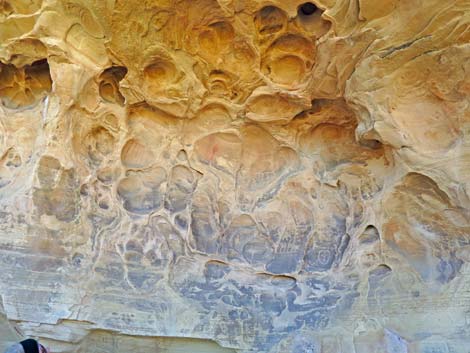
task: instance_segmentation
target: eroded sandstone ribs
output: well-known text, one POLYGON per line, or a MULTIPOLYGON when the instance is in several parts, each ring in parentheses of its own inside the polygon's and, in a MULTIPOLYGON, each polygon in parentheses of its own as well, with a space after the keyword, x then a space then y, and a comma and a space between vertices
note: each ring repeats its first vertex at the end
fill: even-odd
POLYGON ((13 330, 39 338, 57 352, 135 352, 383 353, 468 352, 468 265, 470 258, 470 155, 468 105, 469 88, 468 1, 324 1, 274 1, 178 0, 172 1, 0 0, 0 346, 14 339, 13 330))

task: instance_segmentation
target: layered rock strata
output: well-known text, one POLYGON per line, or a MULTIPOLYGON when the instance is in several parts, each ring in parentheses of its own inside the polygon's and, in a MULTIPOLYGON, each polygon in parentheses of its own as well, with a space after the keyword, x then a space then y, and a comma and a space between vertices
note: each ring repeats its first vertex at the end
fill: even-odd
POLYGON ((467 353, 470 345, 470 28, 470 4, 467 0, 423 1, 319 0, 307 3, 291 0, 104 0, 0 0, 0 348, 23 336, 38 337, 55 352, 123 352, 410 353, 467 353))

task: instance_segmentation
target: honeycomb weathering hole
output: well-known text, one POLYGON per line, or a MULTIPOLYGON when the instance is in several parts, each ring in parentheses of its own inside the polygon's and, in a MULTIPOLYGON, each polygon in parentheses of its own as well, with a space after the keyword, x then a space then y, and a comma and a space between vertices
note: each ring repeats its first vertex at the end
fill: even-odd
POLYGON ((51 91, 52 87, 52 80, 50 75, 49 66, 47 59, 41 59, 23 67, 18 68, 11 64, 4 64, 0 62, 0 100, 5 107, 12 109, 25 108, 35 104, 51 91))
POLYGON ((331 22, 323 17, 323 10, 319 8, 314 4, 310 2, 306 2, 301 5, 297 8, 297 20, 301 27, 302 27, 308 32, 312 34, 317 38, 321 37, 326 34, 329 30, 331 26, 331 22))
POLYGON ((300 5, 298 10, 299 14, 306 15, 304 16, 309 16, 315 13, 316 10, 317 12, 318 7, 314 4, 310 2, 307 2, 301 5, 300 5))
POLYGON ((150 64, 145 67, 143 71, 144 79, 144 84, 150 91, 155 92, 161 92, 165 88, 173 84, 178 80, 179 76, 179 72, 175 64, 171 59, 162 57, 158 57, 153 60, 150 64))
POLYGON ((255 23, 257 30, 259 34, 264 36, 273 34, 278 32, 282 30, 286 26, 287 22, 287 15, 280 9, 274 6, 266 6, 260 10, 255 17, 255 23))
POLYGON ((125 101, 125 99, 122 95, 119 89, 119 82, 124 78, 128 71, 126 67, 120 66, 113 66, 103 71, 103 72, 100 76, 99 92, 101 97, 107 102, 116 103, 123 105, 125 101))

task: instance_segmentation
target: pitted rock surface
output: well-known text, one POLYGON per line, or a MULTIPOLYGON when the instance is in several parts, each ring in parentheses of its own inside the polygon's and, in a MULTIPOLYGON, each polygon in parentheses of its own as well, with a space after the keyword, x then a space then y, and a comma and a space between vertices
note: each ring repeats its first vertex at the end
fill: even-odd
POLYGON ((288 0, 0 0, 0 349, 24 336, 39 338, 55 352, 98 352, 383 353, 470 353, 470 3, 466 0, 383 0, 319 0, 311 2, 288 0))

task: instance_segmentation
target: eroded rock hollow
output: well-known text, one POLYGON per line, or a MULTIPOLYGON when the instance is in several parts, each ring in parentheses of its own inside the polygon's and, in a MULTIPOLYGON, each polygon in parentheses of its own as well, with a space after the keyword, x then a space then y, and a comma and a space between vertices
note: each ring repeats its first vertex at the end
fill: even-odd
POLYGON ((55 352, 97 352, 422 353, 467 353, 470 345, 470 44, 470 3, 466 0, 318 0, 311 2, 291 0, 0 0, 0 349, 22 336, 38 337, 55 352))

